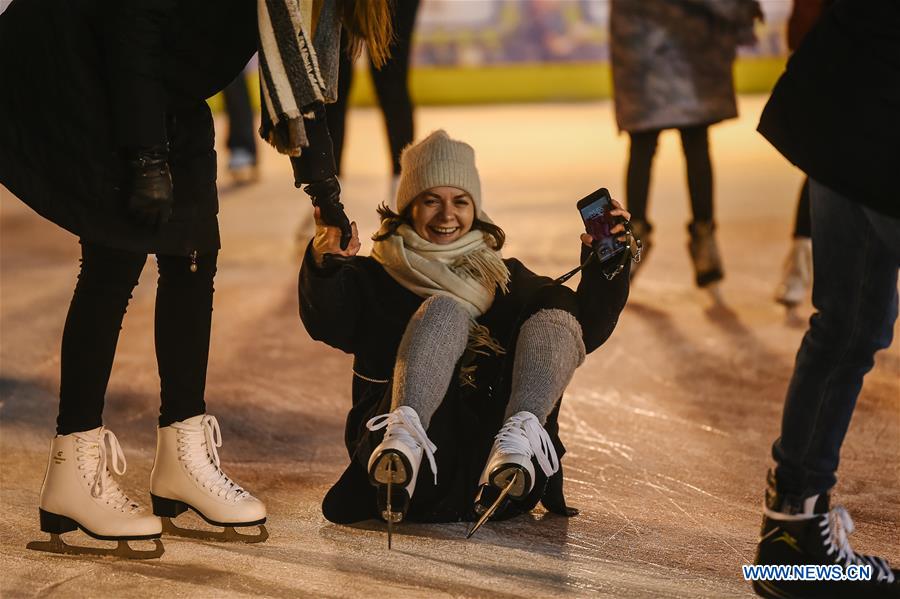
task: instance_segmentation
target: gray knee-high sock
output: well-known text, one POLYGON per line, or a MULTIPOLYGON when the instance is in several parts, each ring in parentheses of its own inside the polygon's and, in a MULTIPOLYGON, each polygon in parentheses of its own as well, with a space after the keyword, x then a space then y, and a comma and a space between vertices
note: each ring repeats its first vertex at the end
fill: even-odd
POLYGON ((576 318, 569 312, 558 309, 544 309, 531 316, 521 327, 516 345, 510 399, 507 407, 505 419, 521 411, 532 412, 543 425, 570 381, 576 368, 584 361, 585 355, 581 326, 576 318))
POLYGON ((432 416, 439 406, 446 393, 457 362, 466 348, 471 320, 469 315, 459 302, 446 296, 432 296, 423 302, 410 319, 399 347, 394 370, 392 393, 392 410, 402 405, 410 406, 417 412, 423 427, 427 430, 432 416))

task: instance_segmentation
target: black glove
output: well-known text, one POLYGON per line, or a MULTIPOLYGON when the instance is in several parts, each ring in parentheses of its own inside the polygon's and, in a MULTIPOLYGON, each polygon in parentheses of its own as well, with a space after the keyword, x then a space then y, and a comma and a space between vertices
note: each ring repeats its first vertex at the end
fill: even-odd
POLYGON ((133 219, 140 225, 157 228, 169 220, 174 206, 173 187, 167 159, 167 153, 162 149, 139 150, 127 160, 130 176, 126 200, 128 210, 133 219))
POLYGON ((337 177, 333 176, 306 185, 304 190, 311 198, 313 205, 320 208, 320 216, 326 225, 339 227, 341 231, 340 247, 343 251, 348 247, 352 232, 349 220, 340 201, 340 187, 337 177))

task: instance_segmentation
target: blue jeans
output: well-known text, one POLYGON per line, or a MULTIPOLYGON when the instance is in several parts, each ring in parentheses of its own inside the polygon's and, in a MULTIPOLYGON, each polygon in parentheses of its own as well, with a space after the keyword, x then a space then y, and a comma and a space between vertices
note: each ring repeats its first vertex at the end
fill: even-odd
POLYGON ((779 492, 803 498, 828 491, 835 483, 840 451, 865 375, 874 365, 874 353, 890 345, 898 312, 897 284, 900 261, 900 221, 873 211, 810 179, 814 279, 813 304, 817 311, 812 317, 796 358, 795 367, 787 393, 780 437, 773 446, 779 492))

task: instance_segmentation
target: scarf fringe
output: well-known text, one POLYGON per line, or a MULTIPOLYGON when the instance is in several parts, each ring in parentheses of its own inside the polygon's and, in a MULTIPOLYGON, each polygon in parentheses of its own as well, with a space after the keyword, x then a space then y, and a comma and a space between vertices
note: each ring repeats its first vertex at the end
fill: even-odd
POLYGON ((489 355, 489 350, 493 352, 497 355, 503 355, 507 352, 496 339, 492 337, 489 329, 485 326, 473 321, 470 331, 466 348, 476 354, 489 355))
POLYGON ((465 387, 477 388, 475 381, 475 372, 478 366, 473 364, 474 365, 465 366, 460 369, 458 380, 460 386, 465 387))
MULTIPOLYGON (((318 0, 257 0, 260 48, 259 57, 261 100, 261 137, 283 154, 298 157, 309 144, 303 120, 303 109, 316 102, 334 102, 333 74, 321 68, 319 56, 330 56, 332 52, 339 52, 339 28, 329 37, 330 22, 324 24, 327 29, 312 39, 316 23, 312 22, 318 0)), ((322 8, 319 4, 317 13, 321 15, 322 8)))
POLYGON ((497 253, 488 248, 483 248, 458 257, 450 266, 451 270, 459 276, 472 278, 478 281, 490 291, 499 286, 504 294, 508 293, 508 286, 510 278, 510 273, 504 262, 499 257, 497 253))

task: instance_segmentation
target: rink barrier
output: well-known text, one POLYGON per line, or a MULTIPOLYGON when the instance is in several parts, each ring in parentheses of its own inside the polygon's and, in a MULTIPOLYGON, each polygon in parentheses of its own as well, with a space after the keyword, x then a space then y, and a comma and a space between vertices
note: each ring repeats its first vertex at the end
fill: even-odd
MULTIPOLYGON (((609 63, 554 63, 472 67, 426 68, 413 68, 410 74, 410 85, 414 103, 421 106, 509 103, 589 101, 609 99, 612 94, 612 77, 609 63)), ((741 94, 768 94, 784 68, 785 58, 747 58, 736 61, 734 71, 736 91, 741 94)), ((351 106, 373 106, 375 101, 371 79, 363 67, 363 62, 359 61, 350 94, 351 106)), ((248 76, 248 85, 255 108, 259 106, 258 78, 255 73, 248 76)), ((214 111, 222 109, 221 94, 209 100, 214 111)))

